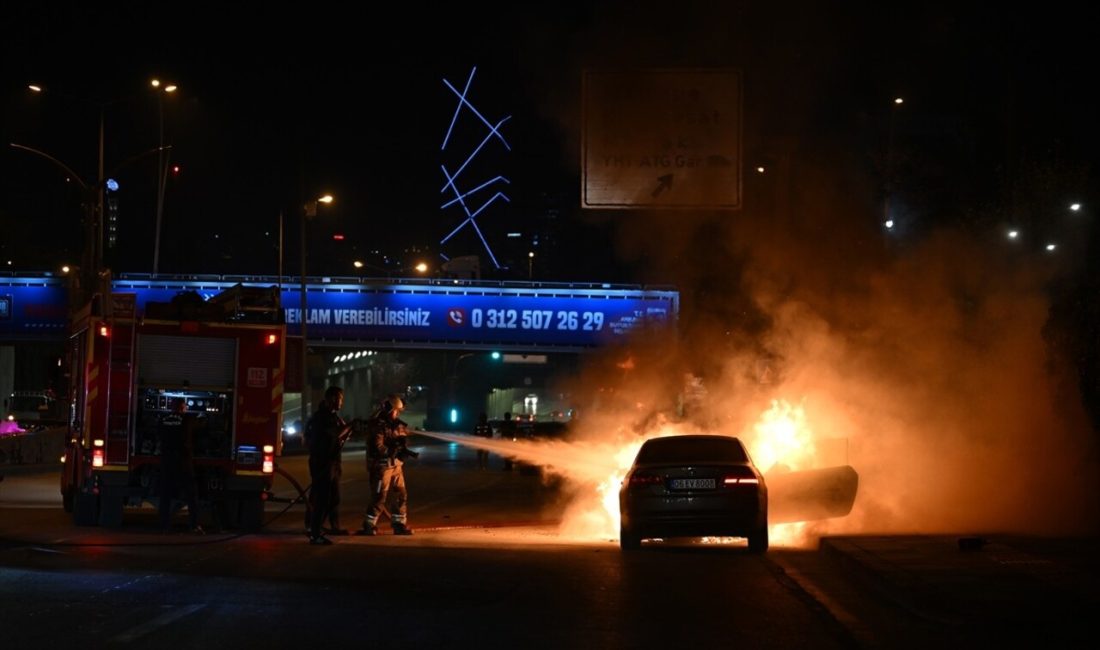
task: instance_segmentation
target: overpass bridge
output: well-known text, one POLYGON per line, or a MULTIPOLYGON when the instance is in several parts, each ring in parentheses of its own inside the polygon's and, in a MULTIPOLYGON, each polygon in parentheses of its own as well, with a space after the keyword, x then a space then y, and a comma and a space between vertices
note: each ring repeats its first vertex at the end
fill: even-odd
MULTIPOLYGON (((289 335, 299 336, 304 318, 309 345, 357 346, 398 349, 451 349, 532 352, 578 352, 620 341, 639 328, 675 326, 679 305, 679 293, 672 288, 587 283, 513 282, 440 279, 387 279, 344 277, 314 277, 306 279, 306 315, 301 310, 301 281, 287 276, 121 274, 112 280, 113 293, 134 293, 139 314, 146 303, 168 301, 181 292, 195 292, 206 298, 234 285, 279 287, 289 335)), ((0 342, 37 341, 61 341, 66 337, 68 310, 68 277, 53 274, 11 273, 0 276, 0 342)))

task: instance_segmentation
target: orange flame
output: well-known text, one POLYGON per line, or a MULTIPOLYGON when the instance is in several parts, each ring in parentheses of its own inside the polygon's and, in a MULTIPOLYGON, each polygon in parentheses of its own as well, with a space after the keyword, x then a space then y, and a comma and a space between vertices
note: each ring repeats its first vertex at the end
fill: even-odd
POLYGON ((750 444, 750 454, 759 469, 765 473, 775 468, 790 470, 806 469, 812 465, 816 452, 813 440, 813 434, 807 423, 804 408, 800 406, 793 406, 785 400, 773 400, 769 409, 764 412, 753 428, 754 436, 750 444))
MULTIPOLYGON (((749 444, 751 457, 763 472, 776 467, 795 471, 812 466, 815 453, 812 431, 809 427, 803 406, 793 406, 785 400, 773 400, 770 407, 753 426, 749 444)), ((618 495, 621 484, 644 439, 622 445, 614 455, 616 469, 596 485, 598 504, 582 498, 563 526, 563 534, 590 539, 617 539, 620 520, 618 495)), ((805 523, 771 525, 770 532, 771 542, 776 545, 797 545, 804 539, 805 523)), ((651 438, 682 433, 667 426, 651 438)))

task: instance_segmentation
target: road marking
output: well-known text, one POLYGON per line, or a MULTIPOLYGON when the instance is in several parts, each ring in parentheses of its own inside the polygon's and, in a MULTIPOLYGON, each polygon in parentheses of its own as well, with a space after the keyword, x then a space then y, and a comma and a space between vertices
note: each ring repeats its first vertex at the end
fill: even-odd
POLYGON ((199 604, 195 604, 172 610, 145 623, 130 629, 114 637, 109 641, 123 643, 128 643, 157 629, 167 625, 183 617, 193 613, 205 607, 205 605, 199 604))

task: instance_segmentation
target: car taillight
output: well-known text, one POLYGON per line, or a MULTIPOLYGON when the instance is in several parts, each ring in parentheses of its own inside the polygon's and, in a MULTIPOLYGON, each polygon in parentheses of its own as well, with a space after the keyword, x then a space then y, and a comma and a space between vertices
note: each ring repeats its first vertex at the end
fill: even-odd
POLYGON ((722 482, 724 486, 749 485, 759 485, 759 478, 748 468, 728 473, 723 477, 722 482))
POLYGON ((660 485, 663 481, 662 477, 656 474, 642 472, 633 474, 629 477, 629 486, 634 487, 660 485))
POLYGON ((726 477, 725 477, 723 480, 723 484, 727 486, 736 485, 752 484, 755 485, 759 484, 759 480, 755 478, 726 477))
POLYGON ((104 467, 104 451, 101 447, 93 450, 92 461, 92 467, 104 467))
POLYGON ((747 485, 759 485, 759 479, 752 469, 747 467, 738 467, 726 473, 721 481, 724 486, 747 485))
POLYGON ((274 463, 274 447, 271 445, 265 445, 263 448, 263 455, 262 472, 269 474, 273 473, 274 463))

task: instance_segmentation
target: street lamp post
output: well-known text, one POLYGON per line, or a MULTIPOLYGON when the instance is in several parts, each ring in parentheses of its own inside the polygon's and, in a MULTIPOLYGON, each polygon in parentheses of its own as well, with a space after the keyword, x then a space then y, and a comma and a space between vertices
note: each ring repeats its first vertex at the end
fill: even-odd
POLYGON ((307 328, 308 314, 306 276, 306 220, 317 216, 318 203, 331 204, 333 200, 332 196, 327 194, 315 200, 308 202, 303 208, 300 224, 300 272, 301 292, 300 305, 301 309, 300 328, 302 345, 301 356, 302 401, 301 405, 302 413, 302 421, 304 424, 310 413, 309 402, 308 368, 307 363, 308 357, 307 328))
POLYGON ((890 194, 893 190, 893 152, 895 125, 896 114, 900 106, 904 104, 904 99, 900 97, 896 97, 893 101, 893 105, 890 111, 888 127, 887 148, 884 169, 885 182, 883 202, 883 224, 888 224, 887 229, 893 229, 893 221, 890 216, 889 211, 890 194))
POLYGON ((153 79, 150 84, 158 91, 158 106, 159 128, 157 182, 157 203, 155 227, 155 237, 153 267, 152 271, 154 276, 158 273, 159 265, 159 248, 165 189, 169 158, 164 147, 164 122, 163 97, 165 93, 172 93, 177 90, 177 86, 173 84, 163 86, 159 80, 153 79))

